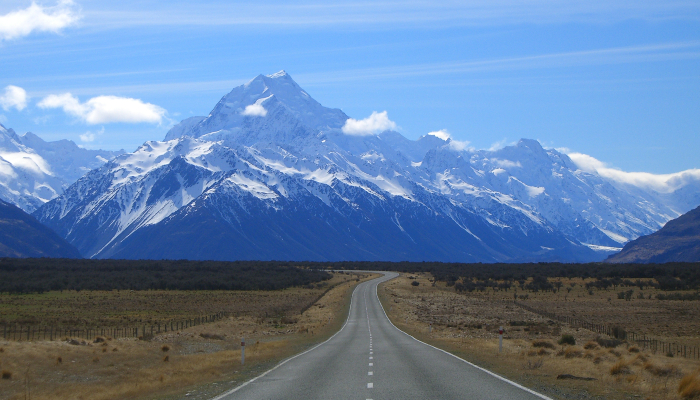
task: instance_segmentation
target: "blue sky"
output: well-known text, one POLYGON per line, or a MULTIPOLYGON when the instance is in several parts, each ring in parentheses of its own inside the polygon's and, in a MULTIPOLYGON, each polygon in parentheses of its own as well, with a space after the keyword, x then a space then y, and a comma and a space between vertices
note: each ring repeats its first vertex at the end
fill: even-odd
POLYGON ((264 0, 252 3, 225 1, 102 1, 98 0, 48 1, 3 0, 0 4, 0 123, 21 133, 32 131, 46 140, 70 139, 88 148, 133 150, 146 140, 161 140, 171 125, 191 115, 206 115, 224 94, 257 75, 286 70, 309 94, 325 106, 341 108, 351 117, 359 119, 384 110, 405 136, 414 139, 433 131, 447 130, 453 137, 479 149, 512 143, 522 137, 537 139, 545 146, 586 154, 618 169, 662 174, 700 167, 700 1, 522 1, 518 0, 351 2, 306 2, 294 4, 264 0), (112 108, 133 107, 135 111, 125 116, 112 108))

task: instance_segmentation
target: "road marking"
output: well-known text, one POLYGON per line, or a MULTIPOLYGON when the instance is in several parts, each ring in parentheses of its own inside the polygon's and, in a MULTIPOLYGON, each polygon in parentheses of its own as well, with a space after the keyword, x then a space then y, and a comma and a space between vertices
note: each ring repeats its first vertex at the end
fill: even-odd
POLYGON ((374 353, 371 351, 368 353, 371 355, 374 353))
POLYGON ((290 361, 310 352, 327 343, 337 336, 341 332, 344 330, 350 320, 351 312, 353 303, 356 297, 357 289, 362 284, 355 286, 351 295, 350 308, 345 322, 341 329, 325 341, 315 346, 310 349, 286 359, 257 377, 255 377, 237 387, 222 394, 212 399, 213 400, 219 400, 236 392, 258 379, 263 377, 290 361))
POLYGON ((368 358, 371 360, 374 358, 371 356, 368 358))
POLYGON ((373 383, 367 383, 367 387, 368 389, 372 389, 373 387, 373 383))
POLYGON ((373 367, 373 363, 369 363, 370 368, 372 365, 373 367))
MULTIPOLYGON (((379 300, 377 290, 379 282, 374 285, 375 291, 375 295, 386 318, 391 325, 399 331, 418 342, 455 358, 467 364, 492 376, 516 387, 545 400, 553 400, 551 398, 534 391, 517 383, 507 379, 499 375, 484 368, 480 367, 457 356, 444 350, 424 342, 407 333, 395 326, 386 313, 386 311, 379 300)), ((393 279, 400 275, 397 274, 393 279)), ((386 281, 392 280, 390 279, 386 281)))
POLYGON ((368 374, 368 376, 373 376, 373 371, 369 371, 368 374))

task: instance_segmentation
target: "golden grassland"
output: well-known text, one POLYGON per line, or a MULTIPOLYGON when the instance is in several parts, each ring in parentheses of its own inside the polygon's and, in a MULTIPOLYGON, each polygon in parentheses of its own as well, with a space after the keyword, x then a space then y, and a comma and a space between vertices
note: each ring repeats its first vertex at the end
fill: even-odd
MULTIPOLYGON (((508 303, 513 300, 514 291, 458 293, 452 288, 440 283, 433 284, 431 275, 402 274, 398 279, 381 284, 378 293, 390 319, 398 327, 420 339, 557 399, 616 399, 639 398, 656 400, 700 398, 700 361, 649 352, 633 344, 624 343, 613 348, 602 347, 595 340, 599 334, 553 321, 508 303), (498 353, 498 326, 505 327, 503 353, 498 353), (576 341, 575 345, 558 345, 561 335, 572 335, 576 341), (412 287, 410 276, 420 284, 412 287), (571 378, 592 378, 591 381, 571 378)), ((697 343, 699 332, 695 327, 674 332, 672 328, 686 323, 696 327, 700 320, 697 302, 663 301, 644 299, 618 300, 614 291, 594 290, 592 296, 582 280, 567 281, 559 293, 528 293, 529 299, 518 300, 541 309, 609 325, 621 324, 638 333, 648 333, 659 339, 697 343), (684 320, 675 321, 668 314, 684 320)), ((517 296, 524 296, 527 292, 518 289, 517 296)))
POLYGON ((104 322, 116 314, 117 320, 142 321, 155 309, 159 310, 156 318, 180 316, 218 311, 236 311, 237 315, 220 321, 157 335, 151 340, 105 338, 85 345, 71 345, 66 341, 0 342, 0 399, 88 399, 161 398, 180 397, 184 394, 215 395, 235 386, 271 367, 278 362, 328 337, 342 326, 349 307, 350 293, 359 282, 376 277, 368 273, 356 275, 336 274, 327 284, 333 288, 300 315, 299 311, 326 291, 326 287, 312 288, 294 288, 272 292, 175 292, 89 293, 46 293, 47 298, 65 296, 63 302, 53 306, 39 295, 31 295, 24 300, 25 309, 19 312, 39 318, 74 318, 78 316, 90 323, 92 317, 104 322), (111 296, 109 300, 122 299, 110 315, 99 315, 110 307, 98 300, 94 309, 74 310, 70 317, 65 317, 54 314, 71 308, 69 298, 81 306, 101 296, 111 296), (243 336, 246 341, 246 364, 241 366, 240 340, 243 336))

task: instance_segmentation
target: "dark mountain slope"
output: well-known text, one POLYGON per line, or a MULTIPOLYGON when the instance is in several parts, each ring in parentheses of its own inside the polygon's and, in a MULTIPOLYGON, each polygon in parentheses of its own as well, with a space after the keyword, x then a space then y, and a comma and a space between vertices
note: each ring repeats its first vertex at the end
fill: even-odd
POLYGON ((639 262, 652 263, 679 262, 700 262, 700 206, 679 217, 668 222, 665 226, 655 233, 641 237, 628 243, 620 253, 611 256, 605 261, 619 263, 639 262))
POLYGON ((0 257, 45 257, 68 258, 82 258, 77 249, 67 242, 53 231, 39 222, 33 217, 27 214, 16 206, 0 200, 0 257))

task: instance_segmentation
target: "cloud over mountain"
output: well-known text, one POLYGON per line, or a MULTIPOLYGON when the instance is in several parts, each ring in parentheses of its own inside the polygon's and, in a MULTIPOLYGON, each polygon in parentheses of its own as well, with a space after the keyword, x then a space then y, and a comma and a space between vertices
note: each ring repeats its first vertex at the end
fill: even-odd
POLYGON ((139 99, 111 96, 96 96, 81 104, 79 99, 70 93, 65 93, 58 95, 49 95, 37 104, 42 108, 61 108, 66 113, 79 118, 89 124, 99 124, 120 122, 125 123, 161 123, 167 111, 161 107, 150 103, 145 103, 139 99))

